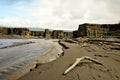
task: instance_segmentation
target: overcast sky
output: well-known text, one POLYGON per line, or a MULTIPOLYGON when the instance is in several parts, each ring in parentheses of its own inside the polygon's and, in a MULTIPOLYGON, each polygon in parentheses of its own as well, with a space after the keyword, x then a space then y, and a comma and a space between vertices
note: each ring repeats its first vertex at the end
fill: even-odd
POLYGON ((118 23, 120 20, 120 0, 0 0, 0 25, 6 26, 21 27, 38 27, 43 28, 58 29, 71 30, 75 30, 77 29, 79 24, 86 23, 97 23, 106 24, 111 23, 109 24, 118 23))

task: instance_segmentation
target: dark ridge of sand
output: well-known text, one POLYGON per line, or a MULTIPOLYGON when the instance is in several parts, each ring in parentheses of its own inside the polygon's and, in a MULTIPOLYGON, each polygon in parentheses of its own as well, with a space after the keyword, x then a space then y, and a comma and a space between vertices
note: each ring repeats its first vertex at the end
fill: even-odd
POLYGON ((106 45, 108 44, 99 45, 86 43, 82 43, 78 44, 75 43, 61 42, 68 47, 70 48, 68 49, 66 49, 64 53, 65 53, 64 56, 63 56, 55 61, 40 65, 37 65, 37 68, 36 68, 30 72, 23 76, 19 79, 17 80, 120 80, 120 50, 114 48, 119 47, 120 49, 120 46, 106 45), (62 75, 65 70, 72 64, 73 64, 77 57, 78 58, 82 57, 84 56, 88 56, 98 60, 103 64, 103 66, 101 65, 96 64, 92 62, 86 61, 85 61, 80 64, 67 74, 66 75, 62 75))
POLYGON ((34 43, 36 42, 29 41, 27 42, 21 42, 13 43, 12 45, 8 46, 0 47, 0 49, 3 49, 13 47, 20 46, 28 44, 34 43))
POLYGON ((43 37, 31 36, 25 36, 13 34, 10 35, 0 34, 0 39, 41 39, 39 38, 43 39, 43 37))

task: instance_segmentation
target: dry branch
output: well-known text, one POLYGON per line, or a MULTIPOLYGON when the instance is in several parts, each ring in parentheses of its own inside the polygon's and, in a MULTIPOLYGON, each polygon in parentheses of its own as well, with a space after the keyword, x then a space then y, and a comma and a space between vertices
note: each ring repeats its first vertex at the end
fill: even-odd
POLYGON ((77 58, 73 65, 68 68, 63 74, 65 75, 66 74, 78 65, 81 61, 86 59, 87 60, 93 61, 94 62, 98 64, 101 64, 102 65, 99 61, 90 57, 86 56, 79 58, 77 58))

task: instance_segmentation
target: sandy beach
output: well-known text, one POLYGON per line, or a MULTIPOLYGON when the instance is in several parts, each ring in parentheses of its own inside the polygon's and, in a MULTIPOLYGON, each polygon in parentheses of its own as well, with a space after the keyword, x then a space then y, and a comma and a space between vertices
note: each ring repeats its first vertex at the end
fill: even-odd
POLYGON ((31 71, 20 78, 17 80, 120 80, 120 49, 119 51, 120 46, 118 45, 112 45, 104 44, 100 45, 87 43, 79 43, 81 44, 76 43, 62 42, 64 41, 61 42, 70 48, 66 49, 64 49, 64 56, 52 62, 47 63, 43 64, 38 64, 36 68, 31 71), (102 65, 97 64, 91 61, 85 60, 83 61, 75 67, 75 68, 65 75, 63 75, 64 71, 69 67, 75 62, 76 58, 80 58, 84 56, 88 56, 99 61, 102 65))

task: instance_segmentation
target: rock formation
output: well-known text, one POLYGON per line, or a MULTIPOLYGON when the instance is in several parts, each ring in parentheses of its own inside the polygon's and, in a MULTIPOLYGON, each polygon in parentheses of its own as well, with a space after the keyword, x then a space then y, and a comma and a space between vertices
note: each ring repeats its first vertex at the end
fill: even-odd
POLYGON ((5 31, 6 33, 4 34, 10 35, 11 34, 20 35, 23 36, 31 34, 30 33, 29 29, 25 28, 6 28, 5 31))
POLYGON ((0 34, 5 34, 5 28, 1 27, 0 28, 0 34))
POLYGON ((64 32, 61 30, 54 30, 52 33, 52 38, 57 38, 61 39, 64 38, 64 32))
POLYGON ((94 38, 98 37, 98 38, 102 37, 113 36, 120 36, 120 24, 86 24, 88 23, 80 25, 79 26, 78 30, 73 32, 74 37, 86 37, 93 38, 94 36, 94 38))
POLYGON ((63 39, 74 38, 81 37, 96 38, 111 37, 120 37, 120 24, 92 24, 84 23, 86 24, 79 25, 79 26, 78 30, 71 32, 67 32, 60 30, 56 30, 50 31, 49 29, 45 29, 45 31, 32 31, 27 28, 4 28, 4 27, 2 28, 1 26, 0 30, 0 34, 10 35, 14 35, 15 33, 15 35, 26 36, 33 36, 43 38, 45 38, 50 39, 48 38, 63 39))
POLYGON ((31 35, 30 33, 31 36, 43 37, 44 35, 44 31, 31 31, 31 35))
POLYGON ((45 29, 44 36, 46 38, 51 38, 51 36, 52 32, 50 31, 48 30, 50 29, 45 29))
POLYGON ((61 30, 54 30, 52 33, 52 38, 61 39, 73 38, 71 37, 73 36, 72 32, 65 32, 61 30))

